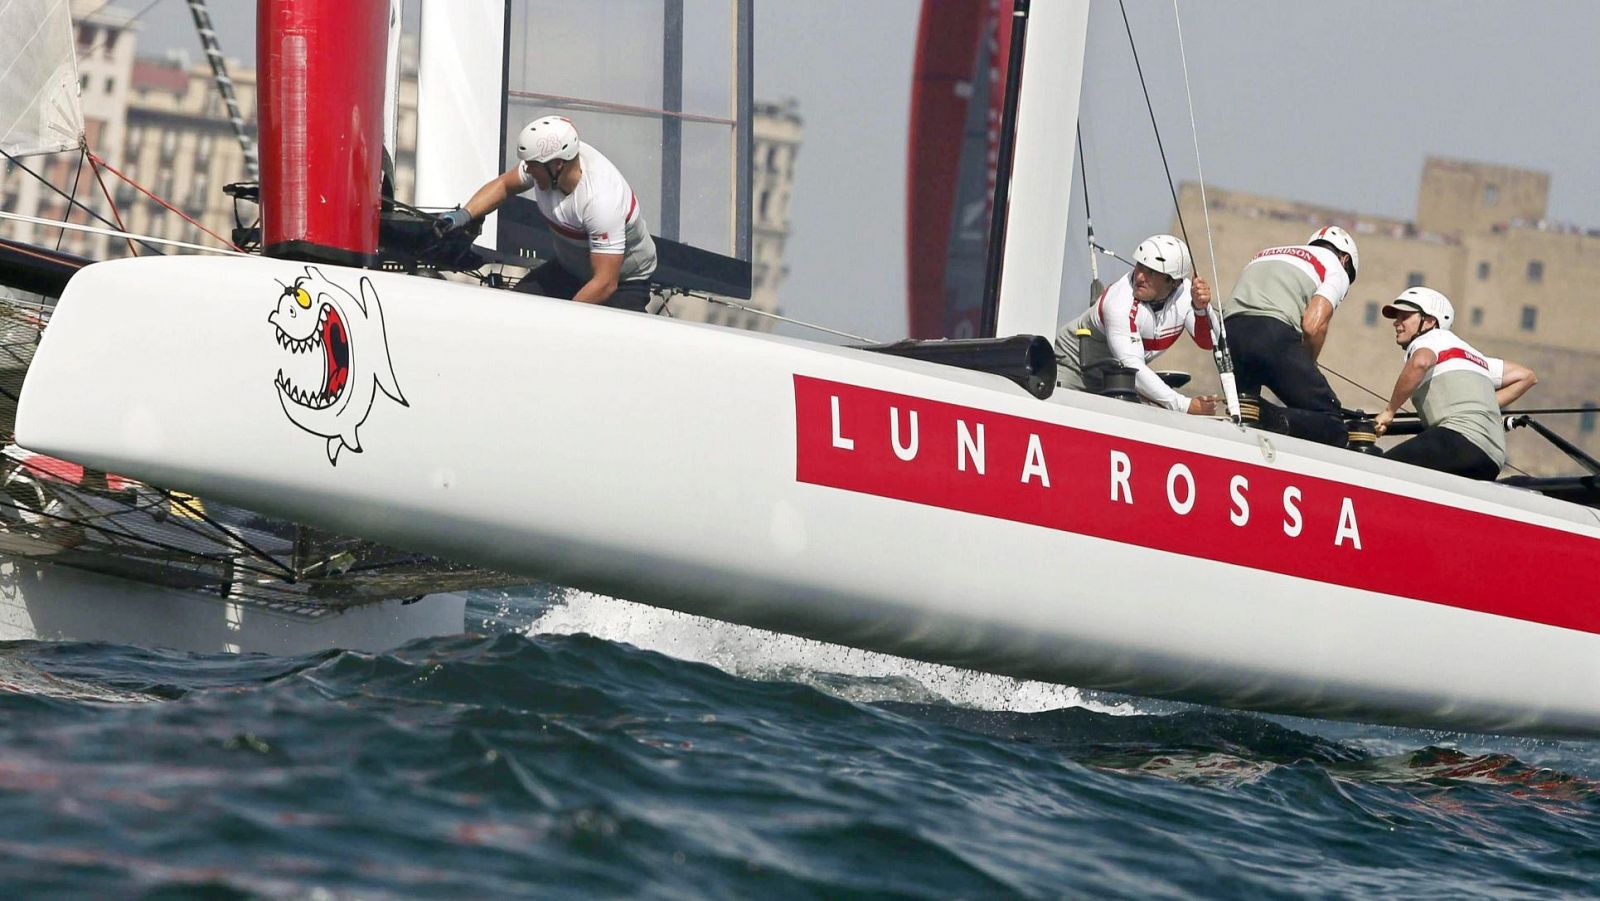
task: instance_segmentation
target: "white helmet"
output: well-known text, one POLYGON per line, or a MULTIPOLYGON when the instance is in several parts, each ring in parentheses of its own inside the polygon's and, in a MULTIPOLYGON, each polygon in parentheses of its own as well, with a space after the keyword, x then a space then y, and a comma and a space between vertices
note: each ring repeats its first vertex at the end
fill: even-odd
POLYGON ((1135 262, 1149 269, 1166 275, 1174 279, 1188 278, 1192 270, 1191 256, 1185 243, 1175 236, 1163 234, 1149 237, 1137 247, 1134 253, 1135 262))
POLYGON ((528 162, 544 163, 555 159, 570 160, 576 157, 579 151, 579 138, 574 125, 569 119, 559 116, 545 116, 530 123, 523 129, 518 138, 518 155, 521 160, 528 162))
POLYGON ((1436 320, 1440 329, 1447 331, 1451 330, 1455 314, 1453 306, 1447 297, 1434 289, 1423 287, 1413 287, 1405 290, 1391 303, 1383 307, 1382 312, 1385 318, 1394 319, 1406 313, 1417 311, 1436 320))
POLYGON ((1307 245, 1322 241, 1328 243, 1337 251, 1348 254, 1350 258, 1349 267, 1350 280, 1353 282, 1359 269, 1359 253, 1353 237, 1343 228, 1336 226, 1326 226, 1313 234, 1307 241, 1307 245))

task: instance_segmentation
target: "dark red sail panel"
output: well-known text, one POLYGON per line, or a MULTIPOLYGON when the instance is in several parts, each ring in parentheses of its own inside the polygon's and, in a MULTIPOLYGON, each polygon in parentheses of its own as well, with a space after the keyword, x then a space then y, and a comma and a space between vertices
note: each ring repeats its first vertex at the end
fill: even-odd
POLYGON ((360 265, 372 261, 377 249, 380 192, 388 0, 258 0, 259 102, 263 249, 269 255, 360 265))
POLYGON ((909 135, 907 252, 908 328, 912 338, 975 337, 981 304, 983 267, 995 174, 995 163, 1010 32, 1011 0, 924 0, 914 67, 909 135))

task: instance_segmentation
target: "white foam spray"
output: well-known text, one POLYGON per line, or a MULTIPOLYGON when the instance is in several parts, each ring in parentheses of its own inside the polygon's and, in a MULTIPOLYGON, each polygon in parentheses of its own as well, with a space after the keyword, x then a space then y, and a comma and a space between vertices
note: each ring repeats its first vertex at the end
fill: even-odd
POLYGON ((1034 712, 1075 706, 1112 714, 1138 713, 1131 705, 1109 705, 1086 700, 1076 688, 1017 679, 917 661, 750 628, 569 589, 561 603, 554 604, 529 627, 528 634, 585 634, 711 665, 742 678, 795 681, 853 701, 943 702, 972 709, 1034 712))

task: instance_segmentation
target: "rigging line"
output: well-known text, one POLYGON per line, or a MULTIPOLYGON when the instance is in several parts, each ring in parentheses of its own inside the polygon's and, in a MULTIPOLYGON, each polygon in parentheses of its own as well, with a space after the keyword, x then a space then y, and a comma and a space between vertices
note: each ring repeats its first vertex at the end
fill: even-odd
POLYGON ((1176 213, 1185 244, 1190 244, 1167 157, 1164 148, 1145 77, 1142 68, 1126 10, 1124 0, 1118 0, 1136 68, 1147 107, 1176 213))
POLYGON ((98 156, 90 152, 90 156, 99 164, 131 186, 170 211, 176 214, 206 234, 214 238, 233 251, 243 253, 242 249, 233 243, 217 234, 201 223, 170 204, 169 202, 153 193, 98 156))
MULTIPOLYGON (((1209 207, 1207 202, 1204 176, 1199 147, 1197 119, 1194 112, 1193 98, 1178 7, 1178 0, 1173 0, 1173 7, 1180 53, 1180 59, 1183 73, 1196 157, 1197 172, 1204 223, 1213 277, 1214 281, 1218 275, 1215 256, 1215 249, 1209 217, 1209 207)), ((1220 298, 1217 304, 1220 312, 1220 298)))
POLYGON ((675 296, 695 297, 712 303, 730 307, 749 313, 789 324, 812 329, 867 344, 876 343, 871 339, 777 314, 708 294, 692 291, 667 289, 662 292, 668 303, 675 296))
MULTIPOLYGON (((118 25, 119 29, 123 29, 139 20, 163 1, 161 0, 152 0, 146 6, 123 22, 118 25)), ((92 11, 84 15, 75 15, 71 17, 80 22, 89 22, 117 0, 106 0, 92 11)), ((87 56, 101 49, 109 38, 110 29, 107 29, 108 37, 97 41, 85 49, 82 55, 87 56)))
POLYGON ((1384 397, 1380 394, 1357 381, 1338 372, 1325 364, 1318 363, 1318 368, 1332 375, 1365 392, 1378 400, 1387 404, 1389 399, 1384 397))
MULTIPOLYGON (((16 157, 0 148, 0 155, 58 195, 68 200, 70 204, 81 208, 90 216, 109 226, 115 224, 89 207, 77 201, 38 173, 29 168, 16 157)), ((53 220, 35 220, 31 217, 23 217, 28 221, 33 221, 37 224, 57 225, 53 220)), ((159 255, 161 250, 152 246, 147 241, 140 239, 148 248, 159 255)), ((0 211, 0 215, 5 215, 15 217, 20 215, 0 211)))
MULTIPOLYGON (((86 144, 80 138, 80 157, 74 175, 70 199, 74 199, 80 183, 83 165, 88 153, 86 144)), ((59 252, 66 232, 63 230, 58 232, 58 238, 54 249, 59 252)))
MULTIPOLYGON (((46 226, 133 239, 147 245, 156 244, 209 253, 232 256, 252 256, 248 253, 137 234, 116 229, 103 228, 7 212, 0 209, 0 219, 8 219, 46 226)), ((33 254, 44 259, 50 259, 41 255, 33 254)), ((12 247, 14 251, 20 248, 12 247)))
MULTIPOLYGON (((1242 422, 1236 377, 1226 336, 1225 316, 1220 294, 1214 294, 1215 308, 1209 317, 1212 335, 1212 353, 1229 414, 1236 424, 1242 422)), ((1206 201, 1197 125, 1177 0, 1173 0, 1173 9, 1193 139, 1206 236, 1214 282, 1217 277, 1217 271, 1214 246, 1206 201)), ((1193 245, 1189 244, 1192 265, 1193 245)), ((1182 222, 1180 206, 1178 213, 1181 226, 1182 222)), ((1168 172, 1169 188, 1171 187, 1171 176, 1168 172)), ((1178 203, 1174 188, 1174 204, 1178 203)), ((1185 242, 1190 243, 1185 233, 1185 242)))
MULTIPOLYGON (((98 164, 91 163, 95 176, 119 229, 126 230, 126 226, 123 221, 115 202, 104 180, 98 164)), ((127 239, 127 244, 131 256, 138 256, 137 251, 131 239, 127 239)))
POLYGON ((218 521, 205 511, 203 506, 197 507, 189 503, 190 499, 200 502, 191 495, 182 499, 169 489, 157 489, 170 502, 185 509, 191 516, 204 522, 220 532, 230 540, 247 549, 259 557, 283 568, 292 578, 295 570, 280 562, 248 540, 243 535, 218 521))
POLYGON ((1091 250, 1089 259, 1091 271, 1091 284, 1099 284, 1098 262, 1093 250, 1097 248, 1090 204, 1090 198, 1087 180, 1087 169, 1083 147, 1081 120, 1076 126, 1077 148, 1077 162, 1080 172, 1084 200, 1087 240, 1091 250))

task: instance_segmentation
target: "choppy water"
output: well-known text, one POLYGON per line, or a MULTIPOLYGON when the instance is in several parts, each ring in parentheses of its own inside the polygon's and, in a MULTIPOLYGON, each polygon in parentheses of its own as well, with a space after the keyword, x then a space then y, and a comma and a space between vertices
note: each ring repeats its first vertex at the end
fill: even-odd
POLYGON ((480 596, 468 609, 477 634, 419 642, 391 654, 331 653, 299 658, 199 656, 94 644, 0 644, 0 880, 9 896, 511 897, 528 896, 842 897, 1135 896, 1139 897, 1560 896, 1596 894, 1600 869, 1600 744, 1452 735, 1242 715, 1095 695, 889 660, 583 596, 534 591, 480 596))

